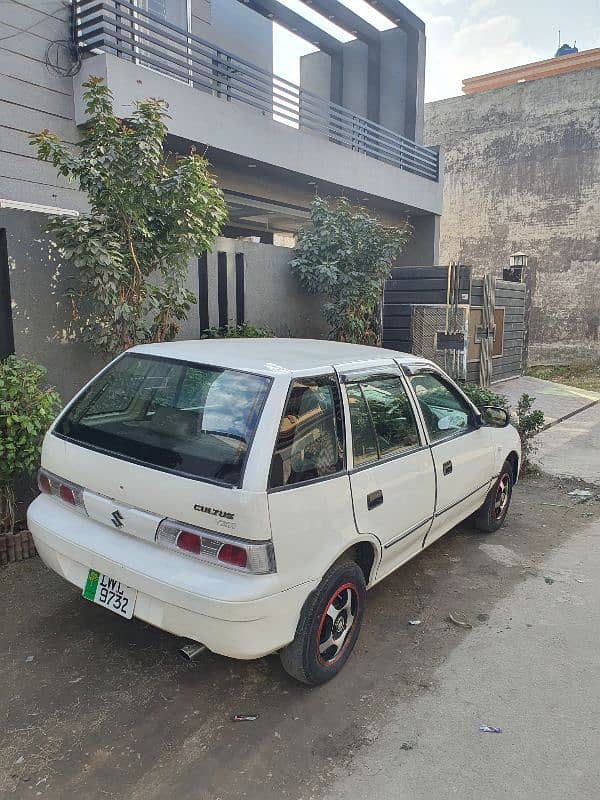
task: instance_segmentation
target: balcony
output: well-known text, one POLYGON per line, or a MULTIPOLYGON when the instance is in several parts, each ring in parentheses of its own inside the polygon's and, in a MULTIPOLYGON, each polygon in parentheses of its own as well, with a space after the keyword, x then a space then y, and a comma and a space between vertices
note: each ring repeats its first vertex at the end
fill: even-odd
MULTIPOLYGON (((103 2, 75 0, 75 33, 84 61, 78 87, 88 74, 101 74, 115 95, 115 108, 130 108, 133 101, 145 96, 163 96, 170 104, 169 132, 220 149, 321 178, 440 214, 441 204, 440 174, 438 153, 254 65, 185 30, 156 17, 126 0, 103 2)), ((83 107, 75 105, 78 122, 83 122, 83 107)))

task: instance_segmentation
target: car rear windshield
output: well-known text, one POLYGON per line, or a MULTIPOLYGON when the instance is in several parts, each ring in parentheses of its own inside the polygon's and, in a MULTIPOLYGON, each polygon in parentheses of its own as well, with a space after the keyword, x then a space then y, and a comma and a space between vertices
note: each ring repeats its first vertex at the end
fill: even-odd
POLYGON ((234 370, 136 354, 127 354, 98 376, 60 419, 54 432, 79 444, 149 466, 196 478, 237 486, 241 485, 244 464, 270 385, 269 378, 234 370))

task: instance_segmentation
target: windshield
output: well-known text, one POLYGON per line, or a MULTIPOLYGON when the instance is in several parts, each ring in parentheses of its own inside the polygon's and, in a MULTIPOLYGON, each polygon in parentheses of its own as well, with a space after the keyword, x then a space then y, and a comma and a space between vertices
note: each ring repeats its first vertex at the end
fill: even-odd
POLYGON ((55 432, 85 446, 147 465, 189 476, 239 486, 246 458, 270 384, 269 378, 234 370, 136 354, 128 354, 121 358, 90 385, 58 422, 55 432))

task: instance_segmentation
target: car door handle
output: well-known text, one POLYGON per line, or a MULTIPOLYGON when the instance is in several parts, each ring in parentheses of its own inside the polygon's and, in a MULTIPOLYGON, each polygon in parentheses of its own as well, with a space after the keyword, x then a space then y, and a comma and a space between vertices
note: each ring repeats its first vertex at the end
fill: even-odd
POLYGON ((383 494, 382 490, 377 490, 372 492, 367 495, 367 506, 368 510, 372 510, 374 508, 383 504, 383 494))
POLYGON ((448 475, 452 473, 453 467, 451 460, 444 462, 443 467, 443 474, 444 476, 448 475))

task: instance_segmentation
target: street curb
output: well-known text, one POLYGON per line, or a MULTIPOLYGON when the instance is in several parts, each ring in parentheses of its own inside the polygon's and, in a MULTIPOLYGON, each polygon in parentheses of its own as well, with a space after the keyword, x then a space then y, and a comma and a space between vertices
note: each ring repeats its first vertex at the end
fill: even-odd
POLYGON ((599 404, 600 402, 600 397, 583 406, 582 407, 568 413, 557 419, 552 421, 547 424, 542 428, 542 432, 549 429, 562 422, 599 404))

